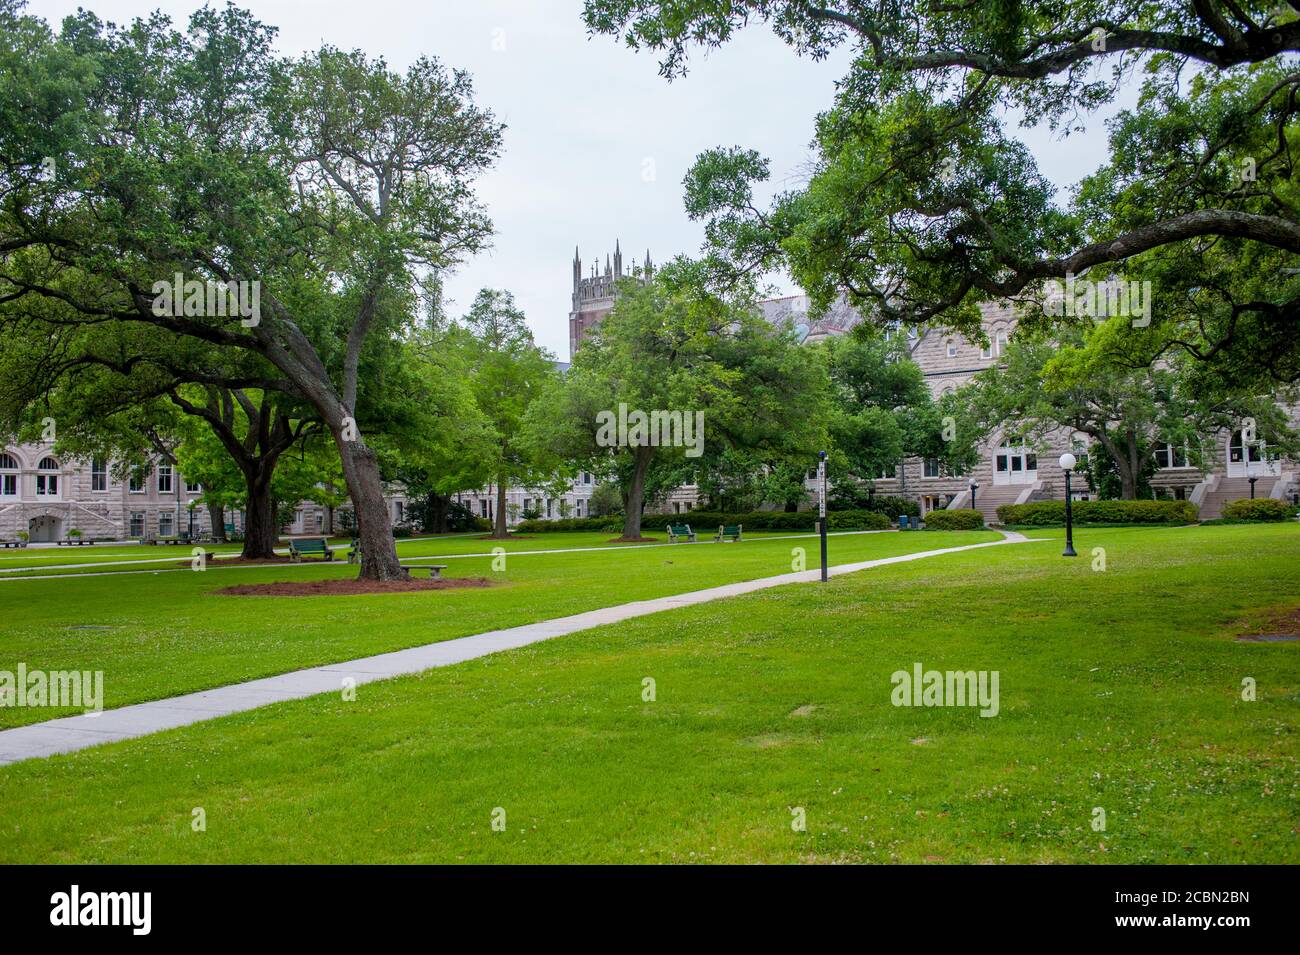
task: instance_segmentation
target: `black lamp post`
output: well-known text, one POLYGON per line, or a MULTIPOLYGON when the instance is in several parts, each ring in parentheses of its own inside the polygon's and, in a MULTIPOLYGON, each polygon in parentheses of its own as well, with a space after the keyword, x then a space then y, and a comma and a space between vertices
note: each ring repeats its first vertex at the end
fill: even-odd
POLYGON ((1255 499, 1255 485, 1258 478, 1256 477, 1249 477, 1248 480, 1250 488, 1250 499, 1255 499))
POLYGON ((1060 457, 1059 462, 1065 476, 1065 504, 1066 526, 1066 543, 1062 556, 1069 557, 1077 556, 1072 540, 1072 495, 1071 482, 1072 470, 1076 464, 1076 459, 1074 455, 1067 452, 1060 457))
POLYGON ((971 501, 971 509, 976 509, 976 493, 979 486, 973 478, 969 482, 970 495, 971 501))

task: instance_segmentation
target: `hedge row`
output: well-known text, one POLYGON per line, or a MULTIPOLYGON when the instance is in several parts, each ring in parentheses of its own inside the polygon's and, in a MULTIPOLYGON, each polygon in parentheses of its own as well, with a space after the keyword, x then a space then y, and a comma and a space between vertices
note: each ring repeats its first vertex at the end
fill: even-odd
POLYGON ((933 510, 924 517, 925 528, 936 530, 970 530, 983 528, 984 524, 983 514, 977 510, 969 509, 953 509, 949 510, 933 510))
MULTIPOLYGON (((1104 500, 1100 501, 1079 501, 1073 503, 1073 521, 1078 524, 1178 524, 1195 523, 1198 518, 1198 507, 1189 501, 1167 500, 1104 500)), ((997 510, 999 521, 1004 524, 1036 526, 1059 525, 1065 523, 1065 505, 1063 501, 1037 501, 1024 504, 1000 505, 997 510)))
MULTIPOLYGON (((725 514, 717 512, 696 511, 683 514, 647 514, 642 517, 642 530, 664 531, 668 524, 689 524, 696 533, 713 533, 719 525, 739 525, 752 530, 811 530, 816 528, 817 516, 813 511, 786 512, 780 511, 761 511, 742 514, 725 514)), ((515 529, 520 533, 575 531, 620 531, 623 526, 623 517, 610 517, 523 521, 515 529)), ((833 529, 887 529, 891 524, 886 514, 865 510, 831 511, 828 515, 828 528, 833 529)))
POLYGON ((1230 520, 1249 521, 1283 521, 1293 518, 1297 512, 1297 507, 1282 500, 1267 498, 1240 499, 1229 502, 1222 508, 1222 516, 1230 520))
POLYGON ((610 516, 607 517, 571 518, 552 520, 526 520, 519 523, 514 529, 520 533, 556 532, 563 531, 614 531, 621 530, 624 521, 621 517, 610 516))

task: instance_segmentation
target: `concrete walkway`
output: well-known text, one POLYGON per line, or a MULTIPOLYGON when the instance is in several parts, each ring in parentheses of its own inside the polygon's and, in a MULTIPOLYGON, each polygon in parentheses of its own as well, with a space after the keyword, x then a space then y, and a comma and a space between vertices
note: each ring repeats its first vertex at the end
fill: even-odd
MULTIPOLYGON (((191 694, 0 731, 0 765, 79 750, 100 744, 134 738, 288 700, 341 691, 349 678, 356 685, 415 673, 666 610, 690 606, 788 584, 818 581, 819 569, 728 584, 682 594, 629 603, 535 623, 302 670, 191 694)), ((830 567, 830 577, 947 554, 1028 541, 1023 535, 1002 530, 1003 540, 926 551, 830 567)))

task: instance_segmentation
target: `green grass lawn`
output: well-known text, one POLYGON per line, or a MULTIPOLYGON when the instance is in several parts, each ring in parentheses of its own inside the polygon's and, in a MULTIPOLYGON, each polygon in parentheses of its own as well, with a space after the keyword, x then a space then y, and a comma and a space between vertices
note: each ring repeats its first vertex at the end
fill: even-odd
MULTIPOLYGON (((1067 562, 1053 543, 1016 544, 933 558, 639 618, 419 675, 362 686, 354 703, 330 695, 282 704, 142 739, 0 769, 0 862, 892 862, 1299 862, 1300 645, 1238 643, 1277 609, 1300 604, 1300 526, 1088 530, 1075 536, 1081 558, 1067 562), (989 719, 968 708, 891 706, 891 674, 916 663, 938 670, 997 670, 1001 712, 989 719), (1245 677, 1257 680, 1258 700, 1240 698, 1245 677), (207 831, 190 828, 195 807, 206 811, 207 831), (791 830, 792 808, 806 813, 806 831, 791 830), (646 677, 656 680, 656 701, 641 698, 646 677), (505 809, 505 832, 490 827, 495 808, 505 809), (1106 831, 1092 829, 1097 807, 1106 811, 1106 831), (1105 548, 1105 571, 1094 569, 1097 547, 1105 548)), ((519 581, 540 594, 607 585, 628 593, 696 558, 652 550, 605 557, 581 569, 538 555, 568 583, 519 581)), ((177 626, 207 601, 191 582, 153 596, 83 590, 87 607, 106 600, 123 616, 134 598, 177 626)), ((401 613, 359 602, 352 622, 356 630, 397 628, 401 613)), ((37 590, 33 581, 22 606, 41 615, 73 588, 37 590)), ((938 535, 868 535, 861 542, 937 542, 938 535)), ((690 568, 691 585, 704 585, 715 563, 690 568)), ((181 638, 153 651, 189 658, 181 638)))
MULTIPOLYGON (((93 547, 14 550, 0 553, 0 578, 57 574, 84 574, 128 572, 141 573, 190 565, 192 546, 97 545, 93 547)), ((472 533, 397 540, 399 559, 409 561, 446 556, 491 554, 496 547, 512 553, 593 547, 624 548, 655 545, 614 544, 610 532, 562 532, 510 537, 503 542, 476 531, 472 533)), ((240 544, 201 544, 213 567, 239 556, 240 544)), ((808 532, 776 531, 757 531, 745 533, 745 540, 783 539, 793 536, 808 536, 808 532)), ((346 561, 350 540, 336 538, 330 542, 337 561, 346 561)), ((666 534, 648 531, 649 538, 666 545, 666 534)), ((712 534, 700 533, 699 544, 712 544, 712 534)), ((286 544, 276 550, 287 558, 288 548, 286 544)), ((314 563, 316 558, 309 558, 305 563, 314 563)))
MULTIPOLYGON (((233 584, 357 576, 356 566, 315 562, 291 566, 225 568, 215 565, 201 573, 168 565, 124 574, 69 571, 69 577, 42 580, 0 579, 0 669, 15 670, 21 661, 31 670, 103 670, 105 707, 109 708, 589 610, 618 603, 790 572, 792 547, 804 547, 810 568, 817 566, 817 538, 758 537, 736 544, 609 546, 609 535, 556 533, 507 543, 506 571, 494 572, 488 555, 497 542, 468 538, 402 543, 402 555, 445 555, 449 577, 489 577, 495 584, 488 588, 342 597, 235 597, 212 593, 233 584), (569 552, 536 553, 542 544, 569 552)), ((833 541, 833 562, 838 563, 997 539, 993 532, 928 532, 839 535, 833 541)), ((0 728, 44 720, 78 711, 0 706, 0 728)))

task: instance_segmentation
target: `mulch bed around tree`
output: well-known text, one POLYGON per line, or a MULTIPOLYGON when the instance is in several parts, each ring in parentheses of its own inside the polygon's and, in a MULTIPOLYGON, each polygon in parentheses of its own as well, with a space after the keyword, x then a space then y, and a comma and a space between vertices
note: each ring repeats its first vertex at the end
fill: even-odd
POLYGON ((659 543, 660 539, 648 537, 642 537, 632 538, 621 537, 610 539, 608 543, 659 543))
POLYGON ((1300 606, 1276 611, 1267 617, 1262 625, 1258 627, 1252 623, 1249 628, 1258 632, 1240 635, 1236 639, 1241 642, 1292 642, 1278 638, 1293 637, 1300 641, 1300 606))
MULTIPOLYGON (((287 565, 297 563, 286 557, 244 559, 240 557, 225 557, 208 552, 207 557, 209 564, 216 565, 231 566, 254 565, 287 565)), ((178 566, 191 567, 193 558, 178 561, 178 566)), ((312 561, 314 562, 329 563, 321 561, 312 561)))
POLYGON ((236 585, 218 590, 216 594, 242 596, 333 596, 417 592, 491 586, 492 581, 482 577, 430 580, 425 578, 381 581, 352 578, 236 585))

